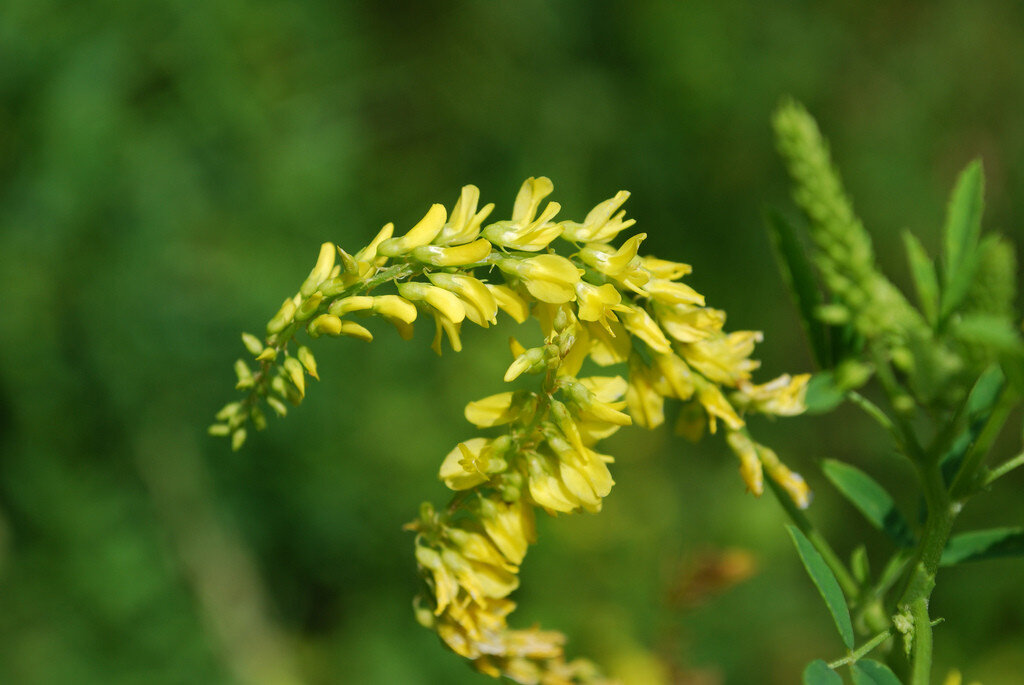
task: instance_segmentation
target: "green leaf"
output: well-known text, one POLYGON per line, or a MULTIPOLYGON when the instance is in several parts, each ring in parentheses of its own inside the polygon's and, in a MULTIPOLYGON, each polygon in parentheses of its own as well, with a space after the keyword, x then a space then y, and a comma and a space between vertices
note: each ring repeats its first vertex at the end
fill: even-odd
POLYGON ((966 562, 1000 557, 1024 555, 1024 529, 1017 527, 1003 527, 964 533, 952 536, 942 554, 940 562, 944 567, 966 562))
POLYGON ((967 419, 967 426, 957 437, 949 449, 939 461, 945 482, 950 484, 959 470, 968 451, 983 430, 993 410, 1005 383, 1005 378, 998 365, 991 365, 981 375, 972 389, 965 406, 965 412, 967 419))
POLYGON ((830 669, 825 661, 819 659, 809 663, 803 673, 803 685, 842 685, 843 680, 834 670, 830 669))
POLYGON ((984 177, 982 166, 978 159, 969 164, 959 176, 948 206, 944 231, 944 287, 939 315, 944 318, 957 309, 969 290, 978 258, 977 250, 981 227, 981 218, 983 209, 984 177))
POLYGON ((786 525, 787 529, 793 540, 804 566, 823 598, 836 624, 837 628, 844 643, 848 648, 853 649, 854 639, 851 621, 846 599, 834 575, 824 560, 803 533, 793 525, 786 525))
POLYGON ((892 671, 885 665, 877 661, 869 659, 864 659, 851 664, 851 671, 854 685, 901 685, 900 681, 892 671))
POLYGON ((818 414, 830 412, 843 402, 845 398, 845 391, 836 384, 834 371, 824 371, 813 375, 806 387, 805 399, 806 413, 811 414, 818 414))
POLYGON ((904 231, 903 236, 908 258, 922 312, 929 324, 934 328, 937 324, 939 309, 939 286, 934 264, 925 251, 917 237, 909 231, 904 231))
POLYGON ((834 460, 827 459, 823 461, 822 468, 827 478, 861 513, 876 528, 885 532, 900 546, 906 547, 914 544, 914 538, 904 517, 897 508, 893 499, 884 488, 868 475, 854 466, 834 460))
POLYGON ((791 223, 777 211, 770 209, 765 213, 765 221, 774 246, 779 268, 795 299, 800 317, 811 346, 811 350, 816 363, 823 368, 829 368, 833 362, 830 350, 828 330, 815 314, 816 308, 822 304, 822 295, 817 283, 811 263, 797 237, 797 233, 791 223))
POLYGON ((1017 328, 1008 317, 989 314, 967 314, 955 324, 955 333, 958 338, 966 342, 984 346, 999 352, 1018 355, 1024 353, 1024 343, 1017 328))

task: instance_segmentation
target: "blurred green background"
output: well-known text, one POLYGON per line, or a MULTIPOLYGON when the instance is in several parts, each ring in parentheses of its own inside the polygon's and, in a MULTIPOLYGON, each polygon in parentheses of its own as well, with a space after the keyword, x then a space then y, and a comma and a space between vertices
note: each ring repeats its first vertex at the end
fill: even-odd
MULTIPOLYGON (((575 217, 621 188, 633 191, 627 209, 649 236, 647 251, 695 265, 690 282, 730 314, 729 327, 765 330, 763 379, 811 365, 759 216, 765 204, 787 206, 787 183, 772 148, 769 113, 787 93, 804 101, 821 122, 886 269, 906 284, 898 231, 909 226, 935 253, 946 195, 960 167, 981 154, 989 181, 986 225, 1021 240, 1024 210, 1024 6, 994 1, 751 3, 732 0, 445 2, 6 0, 0 6, 0 660, 2 683, 287 683, 431 684, 484 682, 412 620, 410 599, 417 589, 410 534, 401 530, 423 499, 445 500, 435 469, 454 443, 473 434, 460 415, 464 402, 500 390, 507 334, 466 330, 466 352, 433 357, 428 324, 410 344, 384 334, 370 346, 346 339, 317 344, 322 379, 302 407, 236 452, 204 433, 215 411, 234 396, 231 363, 244 352, 238 334, 259 329, 306 276, 324 239, 357 250, 389 219, 406 228, 434 201, 452 205, 462 184, 475 182, 504 215, 526 175, 552 176, 565 217, 575 217)), ((793 683, 809 658, 839 656, 842 648, 791 547, 776 503, 747 496, 719 439, 692 446, 664 432, 629 430, 609 441, 618 485, 601 515, 547 519, 526 564, 514 621, 567 630, 570 654, 588 654, 627 675, 653 659, 711 683, 793 683), (713 602, 687 610, 667 599, 697 554, 738 546, 755 555, 760 572, 713 602)), ((934 600, 939 671, 955 666, 988 684, 1024 682, 1024 560, 993 561, 943 572, 934 600)), ((879 567, 887 544, 828 489, 816 464, 824 456, 856 462, 898 491, 909 475, 868 420, 846 408, 828 417, 807 417, 753 426, 819 493, 810 513, 845 555, 862 536, 879 567)), ((1022 524, 1021 473, 964 513, 961 526, 1022 524)))

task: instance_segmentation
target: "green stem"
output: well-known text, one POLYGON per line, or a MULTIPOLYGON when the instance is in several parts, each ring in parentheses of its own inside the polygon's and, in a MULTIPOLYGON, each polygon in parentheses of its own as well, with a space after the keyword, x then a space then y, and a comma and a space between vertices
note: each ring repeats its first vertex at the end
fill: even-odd
POLYGON ((994 469, 988 472, 983 479, 980 485, 981 488, 987 487, 994 481, 1010 472, 1020 466, 1024 464, 1024 453, 1023 451, 994 469))
POLYGON ((928 598, 919 598, 910 605, 914 628, 913 651, 913 659, 911 677, 911 685, 928 685, 930 681, 933 642, 931 625, 928 613, 928 598))
POLYGON ((853 663, 864 657, 874 649, 892 636, 892 628, 883 631, 877 635, 860 647, 846 656, 828 664, 829 668, 834 669, 849 663, 853 663))
POLYGON ((774 480, 767 477, 765 480, 783 509, 797 528, 805 535, 822 557, 834 574, 844 593, 848 597, 856 597, 859 592, 859 587, 852 574, 821 534, 816 530, 811 522, 774 480))

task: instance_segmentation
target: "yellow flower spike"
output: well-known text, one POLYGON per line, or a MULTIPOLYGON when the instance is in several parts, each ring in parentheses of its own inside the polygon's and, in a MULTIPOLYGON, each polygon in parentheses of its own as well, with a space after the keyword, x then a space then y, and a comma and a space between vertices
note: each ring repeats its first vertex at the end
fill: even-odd
POLYGON ((507 258, 497 260, 496 264, 504 272, 519 278, 533 297, 543 302, 558 304, 569 302, 575 299, 575 285, 580 282, 582 271, 569 260, 557 255, 545 254, 528 258, 507 258))
POLYGON ((672 392, 672 396, 681 400, 687 400, 694 394, 695 386, 692 377, 692 372, 685 362, 675 354, 653 354, 653 359, 658 369, 661 373, 672 392))
POLYGON ((698 384, 697 398, 709 415, 709 430, 713 435, 717 430, 716 419, 721 418, 730 429, 737 430, 745 425, 734 409, 716 385, 704 382, 698 384))
POLYGON ((300 288, 300 292, 303 297, 308 297, 316 290, 320 283, 328 279, 335 264, 336 252, 336 244, 329 242, 323 243, 316 263, 309 275, 300 288))
POLYGON ((383 295, 373 297, 371 308, 374 312, 390 320, 397 321, 407 324, 413 323, 417 317, 417 309, 411 302, 397 295, 383 295))
POLYGON ((473 277, 462 274, 432 273, 427 276, 433 284, 457 295, 463 303, 466 317, 474 323, 486 328, 491 324, 497 322, 498 305, 492 294, 481 281, 473 277))
POLYGON ((654 278, 649 280, 643 287, 654 301, 662 303, 675 305, 679 304, 705 306, 705 297, 688 285, 663 279, 654 278))
POLYGON ((655 320, 641 307, 634 305, 623 305, 622 318, 622 324, 628 331, 648 345, 654 352, 662 354, 669 354, 673 351, 671 344, 655 320))
POLYGON ((531 453, 526 459, 528 474, 528 486, 530 495, 533 501, 550 513, 555 512, 570 513, 579 506, 579 502, 567 489, 559 477, 555 466, 550 458, 537 453, 531 453))
POLYGON ((284 302, 279 310, 267 325, 267 334, 274 334, 284 330, 288 325, 292 323, 297 307, 297 305, 292 298, 288 298, 284 302))
POLYGON ((283 367, 289 379, 298 390, 300 395, 304 397, 305 387, 305 371, 301 363, 296 359, 292 357, 287 357, 283 363, 283 367))
POLYGON ((308 374, 315 379, 319 380, 315 358, 307 346, 300 346, 296 352, 296 356, 299 361, 308 374))
POLYGON ((372 309, 374 302, 374 298, 369 296, 352 296, 333 301, 328 308, 328 313, 337 316, 341 316, 356 311, 362 311, 372 309))
POLYGON ((494 208, 494 204, 487 204, 478 213, 476 210, 479 199, 479 189, 473 185, 467 185, 462 188, 459 199, 454 206, 448 221, 434 241, 435 244, 444 246, 464 244, 473 241, 479 234, 481 224, 490 214, 494 208))
POLYGON ((641 426, 648 429, 653 429, 664 423, 664 396, 655 389, 651 370, 644 364, 637 355, 632 355, 629 360, 629 376, 626 399, 630 414, 635 421, 641 426))
POLYGON ((650 273, 652 277, 672 281, 676 280, 688 274, 692 273, 692 266, 684 263, 680 263, 648 256, 641 257, 641 262, 644 268, 650 273))
POLYGON ((625 214, 624 210, 612 217, 630 195, 629 191, 619 191, 615 196, 595 206, 588 214, 582 223, 568 222, 563 222, 563 237, 571 241, 579 243, 605 243, 613 239, 623 230, 635 224, 635 219, 623 220, 625 214))
POLYGON ((811 504, 811 492, 805 481, 800 474, 794 472, 784 465, 773 450, 763 445, 755 444, 758 456, 767 475, 784 489, 796 505, 801 509, 805 509, 811 504))
POLYGON ((424 301, 436 310, 446 319, 453 323, 459 323, 466 317, 466 308, 455 294, 437 286, 418 282, 407 282, 398 284, 398 289, 401 296, 412 301, 424 301))
POLYGON ((381 242, 377 248, 377 253, 387 257, 396 257, 410 252, 417 247, 430 244, 442 229, 447 218, 447 212, 442 204, 434 204, 420 221, 401 238, 390 238, 381 242))
POLYGON ((810 374, 802 374, 795 376, 785 374, 764 384, 758 385, 740 382, 738 392, 733 395, 737 403, 745 409, 761 413, 782 416, 794 416, 803 413, 806 408, 804 401, 810 374))
POLYGON ((480 456, 489 445, 491 441, 485 438, 473 438, 459 444, 446 455, 439 472, 439 478, 452 490, 466 490, 489 480, 489 476, 477 468, 467 469, 464 463, 466 459, 466 450, 474 461, 480 456))
POLYGON ((340 336, 343 327, 341 319, 337 316, 329 314, 322 314, 313 320, 307 328, 307 331, 313 339, 323 335, 340 336))
POLYGON ((342 320, 339 335, 356 338, 365 342, 372 342, 373 336, 369 330, 357 323, 356 322, 342 320))
POLYGON ((726 436, 727 443, 740 460, 740 472, 749 492, 759 497, 763 493, 764 485, 762 464, 755 443, 742 431, 729 430, 726 436))
POLYGON ((513 407, 513 401, 516 393, 510 392, 504 392, 471 402, 466 405, 464 413, 467 420, 478 427, 491 427, 506 424, 515 419, 519 412, 518 407, 513 407))
POLYGON ((496 301, 498 308, 506 313, 517 323, 523 323, 529 316, 530 311, 528 302, 513 289, 505 285, 484 284, 496 301))
POLYGON ((709 308, 686 305, 666 305, 654 302, 654 311, 657 319, 662 328, 670 337, 679 342, 690 343, 707 339, 720 333, 725 323, 725 313, 719 310, 709 308))

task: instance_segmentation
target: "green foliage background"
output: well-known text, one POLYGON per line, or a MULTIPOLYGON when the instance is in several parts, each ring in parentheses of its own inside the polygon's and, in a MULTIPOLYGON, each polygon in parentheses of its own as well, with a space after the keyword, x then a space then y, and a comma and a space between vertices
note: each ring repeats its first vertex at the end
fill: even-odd
MULTIPOLYGON (((411 618, 410 600, 416 589, 411 535, 400 530, 423 499, 444 500, 435 472, 445 452, 472 432, 460 415, 465 401, 501 390, 508 331, 467 331, 465 353, 433 357, 426 329, 410 344, 386 334, 370 345, 344 340, 317 344, 322 379, 301 408, 235 453, 203 432, 214 411, 230 398, 240 330, 256 332, 303 279, 324 239, 357 249, 387 220, 408 227, 433 201, 454 202, 460 185, 474 182, 505 215, 524 176, 552 176, 564 216, 577 216, 623 187, 652 253, 694 264, 693 284, 730 315, 729 327, 766 330, 764 376, 810 368, 810 358, 760 220, 763 205, 786 203, 787 181, 771 147, 770 112, 785 93, 801 99, 819 119, 887 270, 907 284, 898 231, 909 226, 934 254, 947 194, 960 167, 980 154, 988 177, 986 225, 1024 239, 1024 7, 1000 2, 823 3, 518 1, 423 2, 6 0, 0 11, 0 683, 224 683, 239 679, 238 663, 256 668, 255 682, 274 682, 275 667, 311 683, 483 683, 411 618)), ((617 485, 602 514, 546 521, 524 568, 518 621, 567 630, 571 651, 624 667, 649 652, 669 664, 715 670, 729 683, 791 683, 809 659, 842 651, 792 549, 776 504, 744 495, 733 458, 713 439, 694 447, 666 433, 635 429, 611 440, 617 485), (665 600, 680 564, 701 549, 733 546, 756 553, 762 572, 713 603, 683 613, 665 600)), ((1024 682, 1024 560, 1010 559, 944 570, 933 602, 939 670, 957 666, 987 684, 1024 682)), ((886 543, 829 490, 818 461, 831 456, 871 469, 895 491, 908 475, 869 420, 846 407, 836 414, 757 426, 758 433, 819 491, 810 513, 847 554, 861 535, 879 556, 886 543)), ((966 512, 960 525, 1021 525, 1020 472, 966 512)))

